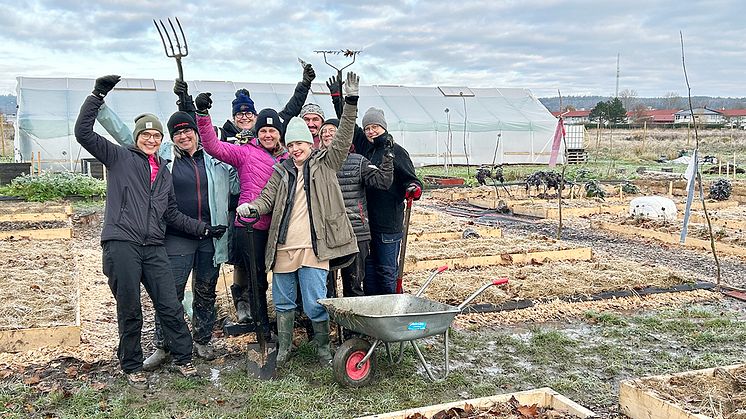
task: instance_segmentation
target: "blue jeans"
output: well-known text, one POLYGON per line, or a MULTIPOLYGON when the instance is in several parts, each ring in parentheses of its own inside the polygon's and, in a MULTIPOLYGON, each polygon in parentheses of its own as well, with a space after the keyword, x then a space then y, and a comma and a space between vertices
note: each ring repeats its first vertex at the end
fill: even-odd
POLYGON ((297 306, 296 302, 298 283, 301 292, 303 304, 303 310, 308 316, 312 322, 328 321, 328 315, 325 309, 316 300, 326 298, 326 279, 328 271, 324 269, 306 267, 302 267, 294 272, 286 273, 273 273, 272 282, 272 295, 274 304, 277 312, 294 312, 297 306))
MULTIPOLYGON (((198 251, 192 254, 172 255, 168 256, 176 287, 177 299, 183 302, 186 284, 190 273, 194 272, 192 283, 193 298, 192 331, 194 343, 205 344, 210 342, 214 325, 216 320, 215 304, 216 298, 216 287, 219 275, 219 267, 213 266, 213 260, 214 252, 206 252, 198 251)), ((155 321, 155 347, 165 349, 162 335, 161 324, 157 315, 155 321)))
POLYGON ((364 287, 365 295, 373 295, 392 294, 396 292, 396 286, 398 270, 398 261, 403 233, 371 233, 370 252, 366 260, 365 268, 364 287))

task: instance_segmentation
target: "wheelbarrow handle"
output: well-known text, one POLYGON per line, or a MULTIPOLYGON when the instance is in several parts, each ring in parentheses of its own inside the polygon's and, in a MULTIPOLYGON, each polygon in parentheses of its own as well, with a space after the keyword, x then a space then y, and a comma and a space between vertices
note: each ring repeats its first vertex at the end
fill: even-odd
POLYGON ((502 285, 508 283, 508 278, 500 278, 491 281, 483 286, 472 294, 457 307, 459 310, 463 310, 464 307, 482 293, 488 288, 494 285, 502 285))
POLYGON ((436 275, 445 271, 449 268, 445 265, 438 268, 434 271, 431 274, 415 295, 416 297, 420 297, 428 286, 429 286, 432 281, 436 275))

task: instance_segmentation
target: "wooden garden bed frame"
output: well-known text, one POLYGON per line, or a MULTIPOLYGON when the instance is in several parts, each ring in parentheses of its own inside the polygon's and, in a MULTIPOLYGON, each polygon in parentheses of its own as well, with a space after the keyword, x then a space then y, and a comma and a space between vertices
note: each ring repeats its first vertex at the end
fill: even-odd
MULTIPOLYGON (((444 240, 454 240, 463 238, 463 231, 437 232, 439 231, 416 233, 410 232, 408 235, 408 240, 413 241, 444 240)), ((498 228, 467 226, 463 226, 463 229, 470 228, 478 232, 481 237, 488 237, 499 238, 503 237, 502 230, 498 228)))
MULTIPOLYGON (((702 414, 691 413, 684 410, 683 407, 662 399, 657 396, 653 391, 639 388, 639 383, 637 379, 621 381, 619 391, 619 404, 621 413, 633 419, 710 419, 710 417, 702 414)), ((669 374, 650 377, 663 380, 675 377, 683 377, 701 375, 707 375, 712 376, 716 368, 711 368, 707 369, 697 370, 673 374, 669 374)), ((743 366, 744 364, 721 367, 727 371, 734 370, 743 366)))
POLYGON ((29 222, 52 221, 67 221, 72 215, 72 206, 64 206, 59 211, 41 212, 14 212, 0 213, 0 222, 29 222))
POLYGON ((50 229, 30 229, 18 230, 0 231, 0 239, 36 239, 41 240, 64 239, 68 239, 72 238, 72 228, 52 228, 50 229))
POLYGON ((415 262, 405 262, 404 271, 408 272, 424 270, 431 270, 446 265, 453 269, 458 268, 464 268, 482 266, 520 264, 526 264, 532 261, 541 261, 548 260, 552 261, 567 260, 592 260, 592 247, 584 247, 582 248, 517 253, 497 255, 464 257, 426 260, 422 260, 415 262))
POLYGON ((567 414, 571 414, 581 418, 594 418, 598 416, 592 411, 582 406, 548 387, 537 389, 472 399, 460 401, 403 410, 387 413, 367 416, 357 419, 404 419, 417 413, 430 417, 438 412, 452 408, 462 408, 466 403, 470 404, 476 408, 487 408, 496 403, 507 403, 513 396, 523 405, 530 406, 536 404, 541 407, 548 408, 567 414))
MULTIPOLYGON (((592 225, 598 228, 625 236, 634 237, 651 238, 668 244, 679 245, 683 247, 706 251, 710 254, 711 250, 710 240, 706 240, 689 237, 686 238, 686 242, 682 245, 679 243, 680 239, 680 235, 674 235, 669 233, 646 229, 628 225, 622 225, 606 222, 593 222, 592 225)), ((722 243, 716 241, 715 246, 718 253, 736 256, 746 257, 746 247, 739 246, 722 243)))

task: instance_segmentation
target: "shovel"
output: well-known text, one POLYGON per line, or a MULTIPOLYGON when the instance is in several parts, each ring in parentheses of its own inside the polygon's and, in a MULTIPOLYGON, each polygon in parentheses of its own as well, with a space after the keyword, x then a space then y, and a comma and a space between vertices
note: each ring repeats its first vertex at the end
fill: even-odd
POLYGON ((259 313, 260 301, 260 296, 256 271, 254 234, 254 230, 253 226, 259 221, 259 217, 253 218, 243 218, 238 215, 237 219, 245 228, 248 241, 248 252, 242 252, 244 256, 244 264, 249 273, 250 281, 250 285, 255 292, 252 292, 253 300, 251 304, 252 317, 257 343, 249 343, 247 350, 247 371, 248 375, 264 380, 269 380, 275 378, 276 374, 276 370, 277 350, 276 343, 267 342, 263 332, 259 313))
POLYGON ((396 288, 396 293, 399 294, 403 293, 403 284, 402 286, 406 249, 408 232, 410 221, 411 212, 413 199, 410 195, 406 199, 406 208, 404 222, 404 227, 401 248, 400 252, 396 288))

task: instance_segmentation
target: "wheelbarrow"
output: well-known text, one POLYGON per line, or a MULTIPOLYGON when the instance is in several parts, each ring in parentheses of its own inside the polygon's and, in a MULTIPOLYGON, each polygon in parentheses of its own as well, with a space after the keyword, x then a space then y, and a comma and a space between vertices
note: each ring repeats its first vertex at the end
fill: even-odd
POLYGON ((361 338, 347 339, 336 351, 332 365, 336 382, 346 387, 363 387, 372 381, 377 365, 375 351, 382 343, 386 348, 389 361, 394 362, 389 349, 389 343, 401 343, 398 362, 402 362, 404 343, 410 342, 429 379, 435 381, 444 379, 449 373, 449 328, 455 318, 467 304, 491 286, 507 284, 508 278, 496 279, 484 285, 467 298, 458 307, 426 299, 421 296, 436 274, 444 271, 448 267, 441 267, 431 275, 415 295, 401 294, 320 299, 318 302, 325 307, 331 319, 347 329, 372 338, 373 343, 361 338), (442 377, 435 376, 415 341, 435 335, 444 335, 445 369, 442 377))

